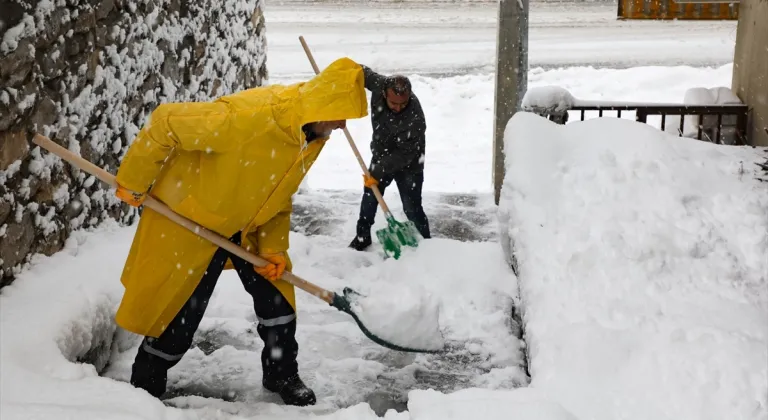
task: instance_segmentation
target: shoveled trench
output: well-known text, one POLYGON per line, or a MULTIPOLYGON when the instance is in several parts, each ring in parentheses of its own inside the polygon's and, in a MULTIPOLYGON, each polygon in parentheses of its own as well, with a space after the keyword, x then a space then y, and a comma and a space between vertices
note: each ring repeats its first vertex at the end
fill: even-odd
MULTIPOLYGON (((357 384, 358 389, 345 398, 339 398, 338 408, 348 407, 364 402, 368 403, 376 414, 383 416, 387 410, 406 411, 409 390, 432 389, 447 393, 478 386, 477 378, 503 366, 495 363, 486 356, 471 350, 471 343, 451 342, 444 354, 422 355, 385 350, 364 352, 363 359, 379 363, 385 367, 382 372, 357 384)), ((169 383, 168 391, 162 398, 167 405, 193 410, 214 405, 222 411, 241 416, 256 415, 259 410, 253 406, 254 401, 281 403, 278 398, 241 387, 232 386, 233 382, 254 384, 254 377, 258 377, 259 365, 257 355, 249 366, 239 366, 234 361, 215 368, 222 372, 204 381, 189 380, 169 383)), ((425 209, 429 216, 434 237, 470 242, 494 242, 498 241, 495 211, 491 197, 470 195, 425 195, 425 209)), ((360 197, 352 191, 297 194, 294 202, 293 230, 309 236, 320 235, 334 238, 343 237, 350 232, 351 221, 356 219, 360 197)), ((217 364, 226 358, 225 353, 238 351, 256 355, 261 351, 262 344, 256 332, 255 325, 244 319, 242 323, 230 324, 222 328, 212 325, 199 329, 194 339, 193 349, 206 355, 195 360, 193 364, 217 364)), ((527 386, 529 380, 525 354, 513 355, 524 362, 517 371, 525 373, 511 375, 493 386, 508 389, 527 386)), ((523 332, 518 313, 511 299, 505 305, 509 314, 506 323, 509 334, 522 340, 523 332)), ((107 376, 126 381, 130 362, 123 357, 107 376)), ((398 202, 388 197, 388 202, 394 211, 401 215, 398 202)), ((511 348, 510 353, 524 353, 525 349, 511 348)))

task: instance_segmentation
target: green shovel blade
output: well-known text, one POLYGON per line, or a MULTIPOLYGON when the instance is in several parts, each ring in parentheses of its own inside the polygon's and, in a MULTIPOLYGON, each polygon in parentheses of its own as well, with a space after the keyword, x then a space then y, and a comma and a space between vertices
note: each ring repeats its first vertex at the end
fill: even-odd
POLYGON ((412 221, 408 221, 404 223, 396 221, 393 217, 387 219, 389 225, 385 228, 375 232, 386 254, 397 259, 401 256, 402 252, 402 246, 417 247, 419 240, 419 233, 412 221))

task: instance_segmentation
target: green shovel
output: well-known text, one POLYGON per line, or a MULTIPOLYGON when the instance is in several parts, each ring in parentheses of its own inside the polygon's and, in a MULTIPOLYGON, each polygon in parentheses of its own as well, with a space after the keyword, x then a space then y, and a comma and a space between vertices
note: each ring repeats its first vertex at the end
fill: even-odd
MULTIPOLYGON (((376 235, 384 250, 386 255, 397 259, 402 255, 402 246, 417 247, 420 235, 413 222, 409 221, 403 223, 396 220, 386 204, 381 193, 375 184, 371 188, 387 220, 387 227, 383 229, 376 231, 376 235)), ((346 126, 343 131, 365 175, 370 176, 368 169, 357 148, 346 126)), ((303 36, 298 37, 312 66, 317 75, 320 71, 303 36)))

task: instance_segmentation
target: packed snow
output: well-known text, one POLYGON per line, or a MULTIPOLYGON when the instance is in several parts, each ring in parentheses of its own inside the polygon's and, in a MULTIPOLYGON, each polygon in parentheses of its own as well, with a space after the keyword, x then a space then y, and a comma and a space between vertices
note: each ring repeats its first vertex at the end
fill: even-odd
POLYGON ((521 107, 525 110, 538 109, 536 108, 560 112, 565 111, 571 108, 576 104, 576 100, 572 94, 566 89, 560 86, 539 86, 528 89, 525 94, 521 103, 521 107))
POLYGON ((444 239, 427 240, 397 260, 386 258, 377 250, 361 253, 345 248, 345 238, 291 234, 291 253, 296 273, 334 292, 348 286, 364 294, 372 290, 408 290, 415 285, 440 303, 438 315, 447 347, 445 354, 432 355, 391 351, 364 337, 354 320, 316 297, 297 289, 300 374, 318 396, 318 404, 310 408, 285 407, 277 396, 262 389, 259 355, 263 344, 255 332, 256 320, 251 301, 234 272, 225 272, 220 279, 195 339, 195 345, 169 374, 167 406, 127 383, 140 337, 118 329, 116 336, 113 317, 122 292, 119 279, 135 228, 106 225, 91 233, 75 232, 64 251, 51 257, 39 257, 0 296, 0 346, 2 411, 0 418, 24 419, 39 415, 84 419, 157 418, 304 418, 323 415, 333 418, 376 418, 367 402, 374 406, 377 398, 411 399, 424 388, 452 390, 451 381, 485 389, 509 389, 525 384, 522 344, 507 324, 517 288, 511 269, 505 264, 498 243, 467 243, 444 239), (100 355, 110 360, 100 377, 93 365, 79 362, 89 360, 88 349, 103 344, 100 355), (465 372, 444 370, 453 357, 476 360, 475 367, 465 372), (445 260, 450 255, 464 255, 475 264, 469 265, 459 259, 445 260), (476 276, 475 263, 486 268, 483 276, 476 276))
MULTIPOLYGON (((692 87, 685 92, 682 102, 687 105, 739 105, 743 103, 734 92, 729 88, 722 86, 709 88, 701 87, 692 87)), ((690 115, 684 118, 683 135, 687 137, 694 137, 698 134, 699 126, 699 117, 690 115)), ((718 124, 716 116, 709 115, 701 117, 701 124, 703 128, 716 129, 718 124)), ((679 133, 680 117, 673 117, 668 121, 669 126, 665 127, 665 131, 671 131, 675 134, 679 133)), ((736 121, 727 121, 735 119, 733 117, 726 117, 723 123, 732 124, 736 121)))
POLYGON ((351 305, 351 310, 371 333, 380 338, 403 348, 433 352, 443 350, 446 344, 440 330, 439 317, 440 301, 436 299, 430 294, 422 291, 417 287, 403 287, 394 289, 388 286, 375 290, 369 290, 364 294, 352 293, 348 295, 351 305))
POLYGON ((506 172, 499 218, 505 245, 517 264, 533 388, 557 396, 560 403, 578 418, 642 420, 650 418, 684 420, 731 418, 768 419, 768 188, 756 179, 756 164, 766 161, 766 149, 717 145, 668 135, 643 123, 607 118, 560 126, 529 112, 514 115, 505 130, 506 172))

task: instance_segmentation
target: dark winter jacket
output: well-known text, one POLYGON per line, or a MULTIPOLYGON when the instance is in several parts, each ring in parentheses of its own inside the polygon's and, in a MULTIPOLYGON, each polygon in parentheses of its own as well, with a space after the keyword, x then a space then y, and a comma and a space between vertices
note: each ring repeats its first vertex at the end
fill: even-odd
POLYGON ((385 101, 386 77, 379 74, 364 65, 365 87, 371 91, 371 119, 373 131, 371 146, 372 158, 370 172, 374 178, 379 179, 386 175, 392 175, 401 171, 410 171, 414 172, 423 171, 424 164, 426 122, 419 100, 412 91, 407 107, 399 113, 395 113, 390 110, 385 101))

